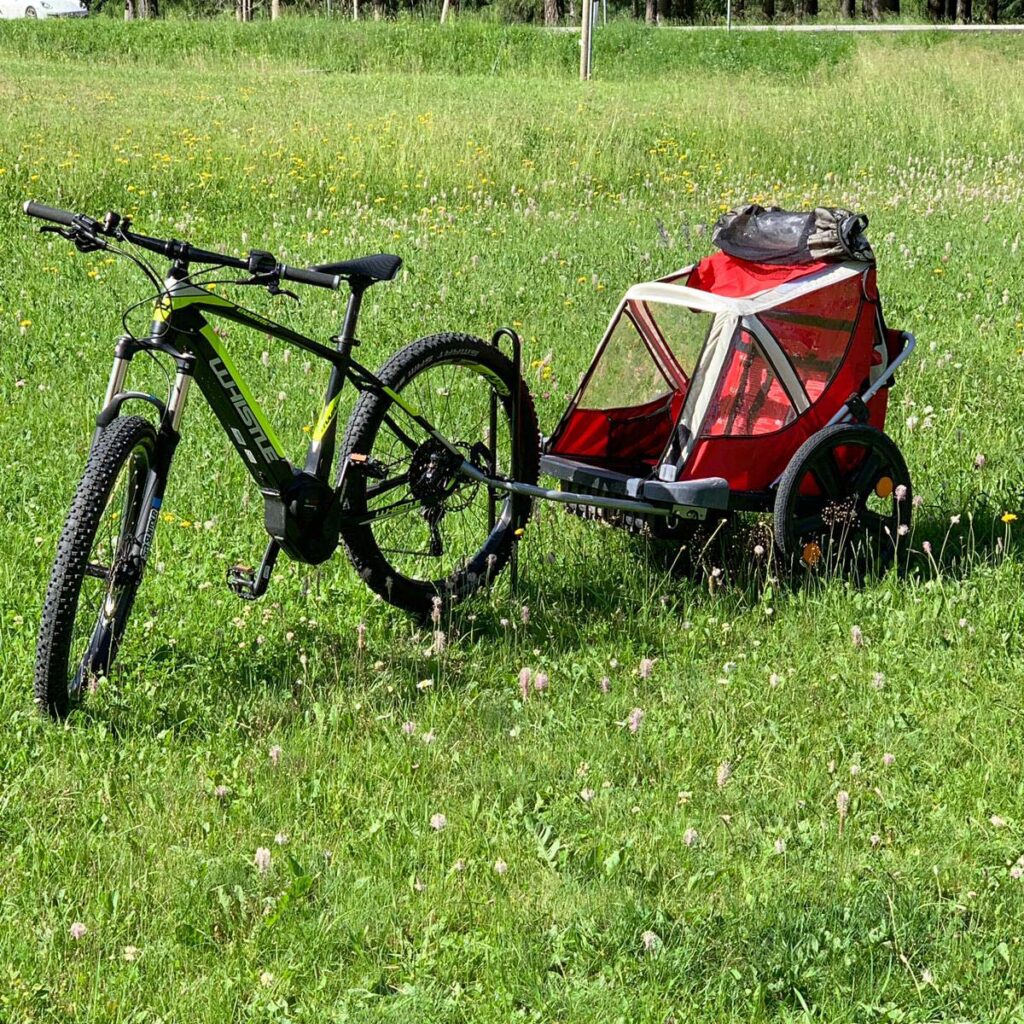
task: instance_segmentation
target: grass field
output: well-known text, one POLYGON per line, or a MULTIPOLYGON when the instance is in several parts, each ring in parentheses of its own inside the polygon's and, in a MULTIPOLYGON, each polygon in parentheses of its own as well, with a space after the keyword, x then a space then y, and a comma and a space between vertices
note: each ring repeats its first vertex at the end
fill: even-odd
MULTIPOLYGON (((1007 41, 668 37, 625 27, 598 36, 597 82, 574 81, 575 39, 473 25, 423 31, 413 58, 396 58, 406 27, 286 25, 0 25, 0 434, 5 452, 0 482, 0 1021, 624 1021, 1015 1021, 1024 1017, 1024 827, 1021 730, 1022 430, 1024 101, 1020 49, 1007 41), (262 604, 246 606, 225 590, 225 566, 257 557, 264 541, 258 495, 198 396, 189 409, 151 565, 116 675, 64 728, 41 721, 30 700, 35 629, 57 536, 86 453, 123 307, 146 294, 136 271, 33 232, 17 208, 28 197, 97 214, 111 207, 136 214, 138 229, 236 250, 262 245, 297 263, 392 249, 407 260, 401 279, 369 294, 361 357, 374 366, 407 340, 444 328, 486 335, 501 322, 522 330, 530 361, 551 355, 552 374, 532 378, 543 428, 551 430, 622 290, 709 251, 707 224, 741 200, 845 204, 869 214, 889 323, 917 333, 921 348, 893 391, 890 424, 922 494, 907 572, 855 589, 838 580, 780 585, 742 542, 690 578, 671 573, 643 543, 542 507, 522 543, 520 592, 500 585, 445 622, 446 648, 366 592, 341 556, 317 569, 282 563, 262 604), (550 688, 521 700, 516 676, 524 665, 549 674, 550 688)), ((317 367, 234 333, 232 351, 298 456, 325 386, 317 367)), ((339 300, 318 291, 279 313, 320 338, 338 329, 339 300)), ((140 386, 162 388, 161 377, 139 365, 140 386)))

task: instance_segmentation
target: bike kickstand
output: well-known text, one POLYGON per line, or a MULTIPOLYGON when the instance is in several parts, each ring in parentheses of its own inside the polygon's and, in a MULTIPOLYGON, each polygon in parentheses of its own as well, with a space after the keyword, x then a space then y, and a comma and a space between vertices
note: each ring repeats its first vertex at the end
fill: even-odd
POLYGON ((230 589, 244 600, 255 601, 265 593, 280 550, 279 542, 270 540, 258 571, 254 572, 251 567, 236 565, 227 570, 227 583, 230 589))

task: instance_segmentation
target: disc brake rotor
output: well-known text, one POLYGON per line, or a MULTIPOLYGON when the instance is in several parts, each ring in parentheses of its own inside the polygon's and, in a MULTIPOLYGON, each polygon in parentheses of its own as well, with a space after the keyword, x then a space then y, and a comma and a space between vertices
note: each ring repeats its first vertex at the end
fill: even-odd
POLYGON ((408 469, 409 490, 413 497, 427 504, 436 504, 442 502, 456 491, 461 483, 459 469, 462 463, 462 457, 454 453, 439 441, 431 438, 419 446, 412 455, 408 469))
POLYGON ((461 474, 462 463, 467 461, 483 473, 490 473, 492 458, 490 450, 481 441, 472 445, 462 442, 455 442, 454 447, 464 449, 465 455, 451 449, 436 439, 430 438, 418 447, 411 456, 408 473, 408 486, 410 494, 423 504, 420 513, 428 528, 430 536, 428 552, 432 557, 441 557, 444 547, 439 525, 447 513, 460 511, 470 505, 479 483, 461 474))

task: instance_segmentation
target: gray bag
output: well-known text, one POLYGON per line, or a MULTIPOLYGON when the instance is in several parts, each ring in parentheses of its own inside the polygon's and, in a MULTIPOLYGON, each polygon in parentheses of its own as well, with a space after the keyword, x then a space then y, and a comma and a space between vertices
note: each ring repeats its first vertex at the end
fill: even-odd
POLYGON ((864 233, 868 225, 868 218, 843 209, 819 207, 810 212, 794 212, 752 204, 733 210, 719 218, 712 235, 713 243, 729 255, 752 262, 788 265, 819 261, 840 261, 855 260, 873 264, 874 255, 864 233))

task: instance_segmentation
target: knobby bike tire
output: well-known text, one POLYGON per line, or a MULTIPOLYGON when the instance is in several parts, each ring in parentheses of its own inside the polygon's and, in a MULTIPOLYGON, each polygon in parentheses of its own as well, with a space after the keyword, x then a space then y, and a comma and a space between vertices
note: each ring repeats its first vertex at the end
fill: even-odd
MULTIPOLYGON (((126 465, 131 458, 147 458, 147 471, 154 466, 157 433, 150 422, 138 416, 116 418, 106 427, 91 450, 60 537, 43 608, 37 644, 34 686, 35 700, 42 711, 57 719, 65 718, 80 695, 72 686, 80 666, 69 664, 75 624, 79 614, 97 618, 85 655, 92 652, 99 629, 99 608, 78 608, 90 555, 113 489, 126 465)), ((118 605, 103 637, 110 640, 104 662, 108 671, 116 655, 144 568, 140 567, 135 582, 118 588, 118 605)), ((119 543, 126 529, 135 531, 139 518, 148 511, 140 507, 129 511, 118 532, 119 543)), ((105 600, 110 600, 111 586, 108 582, 105 600)))
MULTIPOLYGON (((340 532, 351 562, 364 582, 391 604, 419 617, 432 611, 436 597, 451 605, 491 583, 508 561, 518 534, 528 521, 532 506, 531 498, 497 492, 504 503, 494 528, 462 569, 436 579, 410 577, 397 570, 382 551, 372 526, 344 522, 340 532)), ((527 386, 517 378, 512 362, 495 347, 467 334, 444 333, 421 338, 396 353, 377 374, 383 385, 398 393, 428 368, 449 364, 478 367, 500 379, 507 393, 499 402, 512 436, 512 396, 519 387, 520 458, 519 481, 535 485, 539 475, 539 433, 536 412, 527 386)), ((370 455, 386 415, 396 407, 390 397, 365 390, 355 407, 343 439, 340 465, 345 468, 351 455, 370 455)), ((346 482, 346 514, 366 512, 366 477, 357 473, 346 482)))

